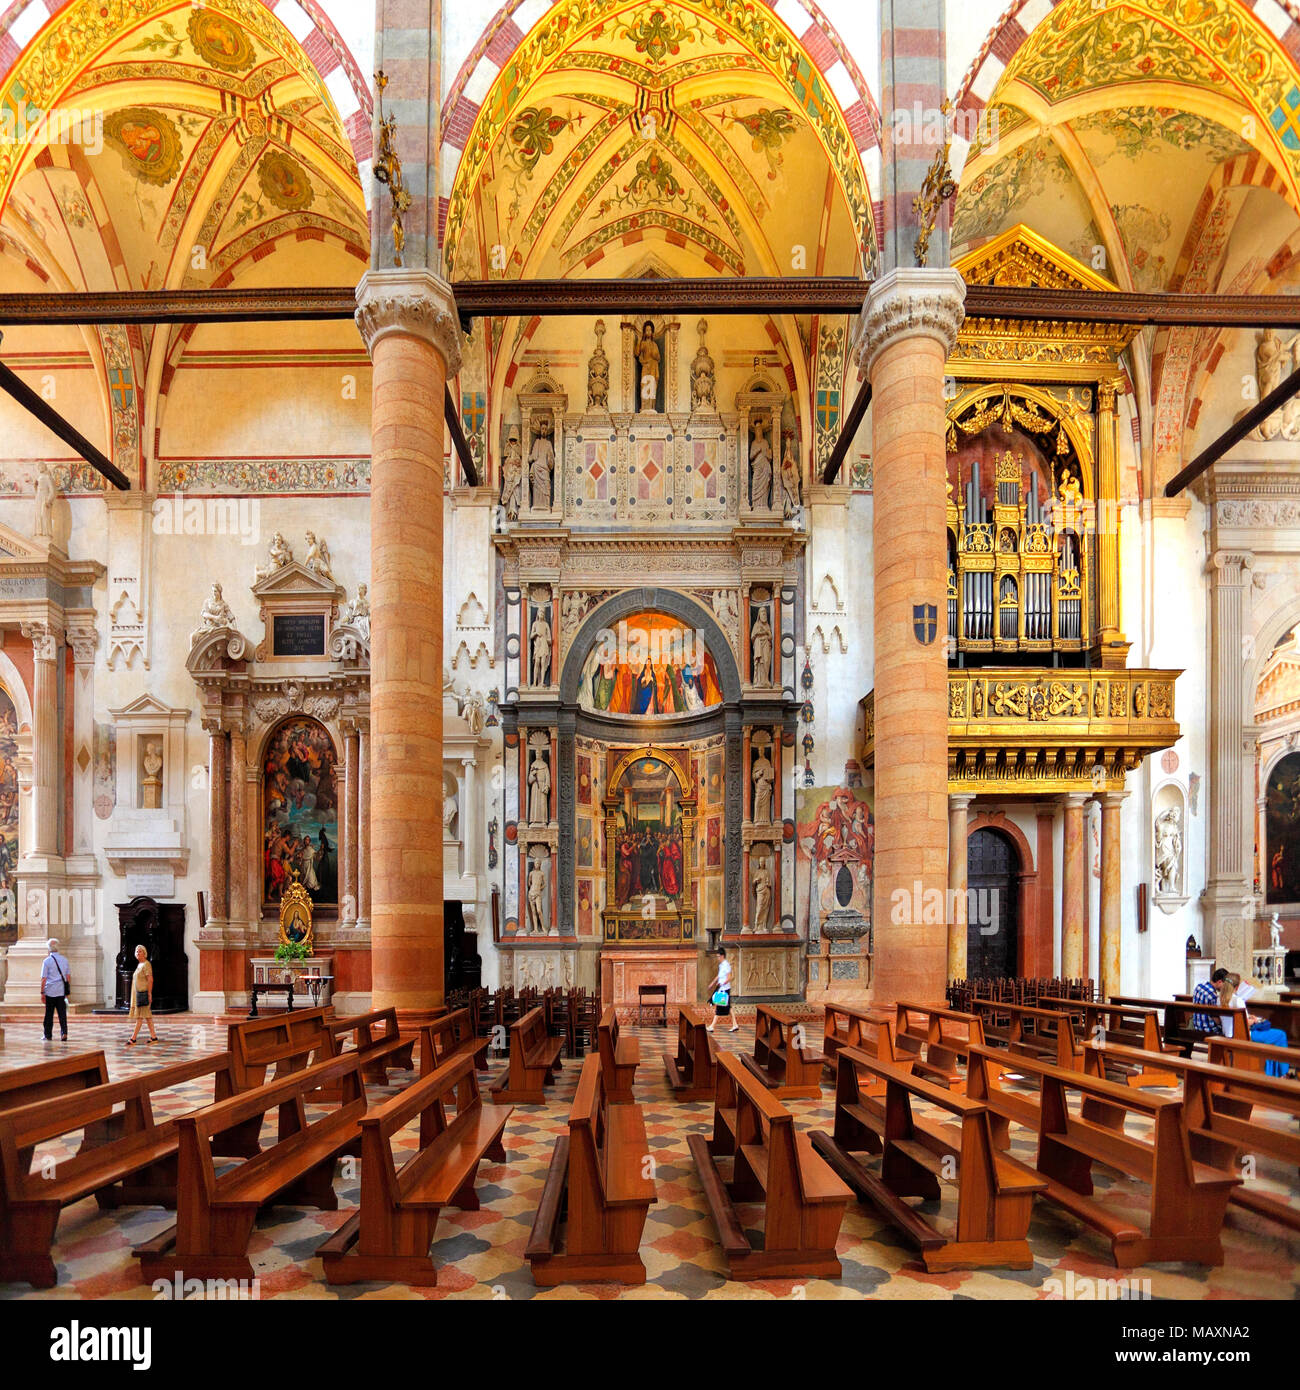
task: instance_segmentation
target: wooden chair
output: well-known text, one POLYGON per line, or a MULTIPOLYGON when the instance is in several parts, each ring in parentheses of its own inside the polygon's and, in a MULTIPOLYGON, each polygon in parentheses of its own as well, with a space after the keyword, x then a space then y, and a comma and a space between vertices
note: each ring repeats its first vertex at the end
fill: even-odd
POLYGON ((359 1122, 366 1109, 359 1053, 352 1051, 300 1070, 179 1119, 179 1162, 176 1223, 131 1252, 140 1260, 144 1281, 186 1277, 252 1280, 253 1272, 246 1248, 259 1210, 277 1203, 312 1206, 326 1211, 338 1208, 333 1182, 337 1158, 359 1145, 359 1122), (275 1109, 280 1108, 280 1136, 275 1144, 218 1175, 213 1163, 212 1137, 237 1124, 275 1109), (307 1098, 318 1090, 340 1090, 342 1102, 309 1122, 305 1108, 307 1098))
POLYGON ((154 1117, 153 1097, 161 1091, 211 1075, 216 1096, 230 1095, 234 1085, 230 1054, 225 1053, 171 1066, 123 1080, 67 1092, 0 1112, 0 1280, 24 1280, 38 1288, 53 1287, 58 1278, 51 1251, 61 1209, 92 1195, 103 1210, 126 1205, 175 1206, 177 1189, 178 1119, 154 1117), (80 1131, 85 1138, 77 1153, 50 1166, 31 1163, 39 1145, 80 1131))
POLYGON ((0 1072, 0 1112, 106 1084, 109 1078, 105 1054, 101 1051, 68 1056, 0 1072))
POLYGON ((744 1059, 751 1071, 778 1099, 819 1098, 821 1094, 821 1073, 825 1060, 822 1054, 806 1044, 806 1035, 813 1021, 787 1011, 760 1004, 756 1006, 754 1057, 744 1059))
POLYGON ((706 1026, 710 1013, 698 1006, 682 1006, 679 1010, 677 1024, 678 1033, 676 1054, 664 1052, 665 1069, 674 1100, 681 1102, 713 1101, 717 1083, 716 1042, 706 1026))
POLYGON ((450 1206, 465 1210, 479 1210, 475 1186, 480 1161, 506 1162, 502 1134, 512 1111, 483 1107, 472 1055, 460 1055, 431 1071, 361 1118, 361 1199, 358 1211, 318 1248, 327 1281, 334 1285, 374 1279, 423 1286, 437 1285, 437 1269, 429 1256, 441 1209, 450 1206), (419 1147, 399 1168, 393 1154, 392 1139, 418 1115, 419 1147), (447 1119, 448 1101, 454 1102, 455 1118, 447 1119))
POLYGON ((918 1247, 928 1272, 985 1267, 1033 1268, 1033 1258, 1027 1239, 1034 1195, 1046 1190, 1047 1181, 1019 1162, 994 1150, 987 1106, 911 1074, 909 1070, 846 1045, 838 1051, 835 1134, 815 1133, 812 1142, 834 1171, 918 1247), (929 1200, 940 1197, 939 1178, 958 1185, 958 1206, 954 1236, 946 1237, 903 1199, 911 1196, 929 1200), (957 1119, 956 1126, 918 1117, 913 1110, 914 1098, 957 1119), (859 1150, 883 1155, 879 1177, 852 1155, 859 1150), (883 1102, 866 1094, 866 1085, 884 1090, 883 1102))
POLYGON ((1006 1109, 1007 1094, 1000 1083, 1003 1071, 1035 1072, 1040 1086, 1035 1126, 1038 1137, 1037 1171, 1049 1181, 1043 1196, 1109 1239, 1116 1264, 1123 1268, 1163 1261, 1186 1261, 1218 1266, 1223 1260, 1220 1232, 1228 1199, 1242 1179, 1193 1161, 1182 1100, 1157 1096, 1077 1071, 1067 1071, 1040 1060, 972 1047, 967 1094, 1003 1116, 1024 1124, 1025 1120, 1006 1109), (1148 1213, 1145 1230, 1093 1198, 1091 1167, 1096 1161, 1148 1184, 1148 1213), (1149 1128, 1149 1137, 1128 1134, 1123 1126, 1128 1115, 1137 1115, 1149 1128), (1079 1113, 1071 1112, 1066 1099, 1074 1091, 1084 1102, 1079 1113))
POLYGON ((475 1034, 470 1009, 462 1008, 420 1026, 419 1035, 421 1076, 427 1075, 453 1061, 467 1056, 479 1072, 488 1068, 487 1055, 491 1039, 475 1034))
POLYGON ((637 1038, 621 1037, 616 1010, 611 1005, 603 1014, 597 1031, 597 1043, 605 1092, 611 1104, 632 1103, 636 1071, 639 1064, 639 1044, 637 1038))
POLYGON ((966 1062, 970 1047, 984 1042, 983 1024, 978 1015, 915 1002, 898 1002, 896 1006, 895 1043, 899 1054, 912 1054, 914 1073, 960 1092, 964 1085, 962 1067, 966 1062))
POLYGON ((542 1008, 538 1007, 531 1010, 509 1027, 509 1062, 506 1070, 490 1087, 490 1096, 494 1104, 519 1103, 541 1104, 546 1100, 545 1088, 561 1068, 560 1056, 564 1039, 548 1037, 542 1008))
POLYGON ((569 1117, 567 1134, 557 1139, 541 1200, 525 1251, 535 1284, 546 1287, 568 1282, 611 1281, 627 1284, 644 1284, 647 1272, 638 1250, 649 1206, 656 1201, 654 1178, 644 1171, 648 1147, 641 1108, 633 1103, 616 1103, 605 1087, 605 1066, 598 1052, 585 1059, 569 1117))
POLYGON ((809 1137, 795 1130, 792 1116, 736 1055, 719 1051, 713 1139, 694 1133, 687 1137, 732 1279, 743 1280, 782 1277, 841 1277, 842 1270, 834 1248, 843 1216, 852 1192, 815 1152, 809 1137), (752 1203, 762 1204, 763 1246, 752 1246, 735 1207, 752 1203), (724 1180, 717 1161, 731 1157, 731 1181, 724 1180))

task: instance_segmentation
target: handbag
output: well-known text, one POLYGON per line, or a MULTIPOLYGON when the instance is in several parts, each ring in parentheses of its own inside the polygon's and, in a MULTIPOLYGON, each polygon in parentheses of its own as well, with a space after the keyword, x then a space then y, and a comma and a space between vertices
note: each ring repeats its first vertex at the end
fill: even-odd
POLYGON ((148 1007, 150 995, 148 990, 137 990, 135 1000, 137 1008, 148 1007))
POLYGON ((723 1006, 728 1003, 729 995, 728 991, 719 989, 712 995, 712 1003, 716 1006, 723 1006))

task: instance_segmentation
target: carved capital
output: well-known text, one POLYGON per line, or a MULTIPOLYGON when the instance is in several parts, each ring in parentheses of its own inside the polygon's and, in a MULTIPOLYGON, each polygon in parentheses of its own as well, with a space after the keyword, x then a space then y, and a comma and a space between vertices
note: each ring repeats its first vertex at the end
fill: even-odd
POLYGON ((93 626, 80 626, 69 629, 67 636, 68 645, 72 648, 76 664, 83 665, 93 662, 100 639, 98 629, 93 626))
POLYGON ((21 623, 21 633, 32 642, 34 659, 39 662, 54 663, 58 658, 59 647, 63 638, 63 631, 55 625, 43 622, 21 623))
POLYGON ((367 271, 358 286, 356 321, 368 351, 373 356, 376 344, 387 335, 400 334, 420 338, 432 344, 444 359, 446 376, 449 380, 461 367, 461 333, 451 285, 427 270, 410 268, 367 271))
POLYGON ((1241 584, 1246 582, 1254 565, 1254 556, 1248 552, 1219 550, 1211 555, 1207 568, 1213 576, 1216 584, 1241 584))
POLYGON ((952 269, 897 268, 872 286, 857 326, 853 349, 855 363, 869 374, 876 357, 883 348, 901 338, 918 335, 931 337, 942 345, 946 356, 953 350, 964 315, 965 283, 959 273, 952 269))

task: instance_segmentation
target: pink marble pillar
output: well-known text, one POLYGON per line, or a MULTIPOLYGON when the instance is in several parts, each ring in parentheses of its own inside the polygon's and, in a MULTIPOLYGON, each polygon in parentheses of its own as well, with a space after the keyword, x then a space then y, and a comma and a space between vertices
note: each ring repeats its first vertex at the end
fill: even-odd
POLYGON ((1104 1001, 1121 992, 1121 808, 1127 792, 1106 792, 1099 798, 1101 809, 1101 886, 1099 948, 1101 997, 1104 1001))

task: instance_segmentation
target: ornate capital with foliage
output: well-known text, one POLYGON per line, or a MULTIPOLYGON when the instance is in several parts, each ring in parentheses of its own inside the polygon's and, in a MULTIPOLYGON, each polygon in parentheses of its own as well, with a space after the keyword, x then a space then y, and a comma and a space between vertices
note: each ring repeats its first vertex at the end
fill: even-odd
POLYGON ((869 373, 878 352, 900 337, 924 334, 942 343, 946 355, 953 350, 964 315, 965 282, 957 271, 949 268, 897 268, 873 284, 859 320, 853 350, 856 364, 869 373))
POLYGON ((358 285, 356 321, 368 351, 373 358, 375 346, 385 335, 400 334, 421 338, 431 343, 444 359, 447 378, 453 376, 461 366, 461 333, 451 285, 427 270, 412 268, 369 270, 358 285))

